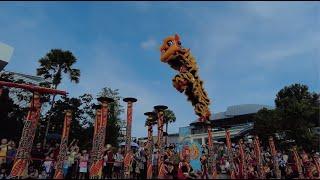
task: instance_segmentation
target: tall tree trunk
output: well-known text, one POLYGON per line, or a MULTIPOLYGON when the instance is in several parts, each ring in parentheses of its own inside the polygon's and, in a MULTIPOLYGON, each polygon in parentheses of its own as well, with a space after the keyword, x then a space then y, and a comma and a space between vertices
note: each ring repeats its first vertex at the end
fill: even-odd
POLYGON ((165 143, 167 146, 168 133, 168 121, 166 124, 166 134, 165 143))
MULTIPOLYGON (((44 148, 46 144, 46 140, 48 133, 50 125, 51 115, 51 114, 47 117, 49 117, 47 120, 46 129, 43 142, 43 146, 44 148)), ((54 105, 56 94, 54 94, 51 102, 51 107, 49 111, 50 114, 52 110, 54 105)), ((57 85, 58 87, 57 83, 54 88, 55 89, 57 89, 57 85)))

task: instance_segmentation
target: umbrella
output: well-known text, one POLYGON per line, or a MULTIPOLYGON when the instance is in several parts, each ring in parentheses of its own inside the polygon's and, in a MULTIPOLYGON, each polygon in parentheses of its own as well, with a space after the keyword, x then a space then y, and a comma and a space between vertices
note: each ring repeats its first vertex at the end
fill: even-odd
MULTIPOLYGON (((133 142, 131 142, 131 147, 134 147, 139 148, 139 145, 137 143, 133 142)), ((121 145, 119 146, 125 146, 125 142, 123 142, 119 144, 121 145)))

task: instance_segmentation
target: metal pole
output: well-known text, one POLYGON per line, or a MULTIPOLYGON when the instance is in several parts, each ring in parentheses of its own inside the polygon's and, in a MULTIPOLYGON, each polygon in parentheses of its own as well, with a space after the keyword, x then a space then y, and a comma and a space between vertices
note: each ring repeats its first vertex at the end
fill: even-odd
POLYGON ((68 140, 70 128, 72 117, 72 111, 70 110, 66 110, 65 113, 64 123, 62 135, 59 152, 58 159, 55 169, 56 169, 54 177, 54 179, 62 179, 64 178, 66 174, 63 174, 63 165, 65 158, 67 154, 68 148, 68 140))
POLYGON ((125 102, 127 102, 127 118, 126 135, 125 153, 125 160, 124 167, 125 179, 130 178, 130 165, 132 157, 131 146, 131 137, 132 119, 132 109, 133 103, 137 101, 137 99, 130 97, 122 99, 125 102))

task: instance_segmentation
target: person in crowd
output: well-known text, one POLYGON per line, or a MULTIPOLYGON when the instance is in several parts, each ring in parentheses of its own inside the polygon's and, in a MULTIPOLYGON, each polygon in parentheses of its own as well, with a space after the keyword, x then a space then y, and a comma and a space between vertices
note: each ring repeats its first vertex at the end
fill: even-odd
POLYGON ((0 179, 7 179, 8 175, 8 173, 5 163, 2 163, 0 166, 0 179))
POLYGON ((114 159, 114 154, 112 150, 112 146, 109 144, 108 143, 106 147, 107 155, 106 171, 106 175, 108 179, 112 179, 112 174, 114 159))
POLYGON ((117 153, 114 155, 114 159, 115 161, 113 167, 113 171, 114 175, 113 178, 117 179, 121 179, 122 177, 121 172, 122 174, 121 169, 123 168, 123 164, 124 158, 121 152, 122 150, 123 149, 119 148, 117 153))
POLYGON ((8 141, 5 137, 4 139, 1 139, 0 152, 0 164, 5 163, 6 163, 6 156, 8 148, 8 141))
POLYGON ((88 165, 89 155, 86 150, 82 150, 82 151, 79 158, 79 179, 86 179, 87 174, 88 170, 88 165))
POLYGON ((33 163, 34 167, 34 168, 38 170, 42 167, 42 163, 45 157, 44 151, 42 147, 41 143, 37 143, 35 148, 33 150, 32 148, 31 155, 33 163))
POLYGON ((152 166, 153 170, 153 177, 157 177, 158 173, 158 150, 156 149, 154 149, 152 156, 152 164, 153 168, 152 166))
POLYGON ((43 163, 43 167, 46 173, 47 177, 52 178, 53 176, 54 161, 53 156, 54 156, 52 152, 49 157, 48 155, 47 157, 46 155, 45 160, 43 163))
POLYGON ((68 151, 66 156, 65 157, 63 164, 63 172, 64 178, 68 178, 69 177, 69 173, 70 163, 69 158, 70 152, 68 151))
POLYGON ((11 169, 13 165, 14 159, 17 151, 16 149, 16 145, 14 141, 9 141, 8 145, 7 156, 6 161, 8 169, 11 169))

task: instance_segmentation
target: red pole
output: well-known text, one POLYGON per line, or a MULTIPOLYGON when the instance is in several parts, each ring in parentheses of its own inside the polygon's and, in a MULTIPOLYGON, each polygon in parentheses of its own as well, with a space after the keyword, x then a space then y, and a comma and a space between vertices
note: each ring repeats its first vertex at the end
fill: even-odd
POLYGON ((102 178, 103 158, 104 149, 105 143, 106 129, 108 118, 108 103, 110 103, 114 101, 113 99, 105 97, 101 97, 97 99, 99 100, 97 101, 101 102, 101 114, 97 113, 97 118, 98 123, 96 126, 96 133, 94 145, 93 153, 94 153, 93 157, 93 161, 91 165, 89 175, 90 173, 90 179, 93 179, 98 178, 98 179, 102 178))
POLYGON ((132 119, 132 109, 133 103, 137 101, 137 99, 128 97, 130 98, 124 98, 123 101, 126 102, 127 102, 127 118, 126 135, 125 153, 125 160, 126 160, 124 164, 125 178, 129 178, 130 176, 130 170, 129 168, 132 157, 131 146, 131 137, 132 119))
POLYGON ((92 162, 90 162, 89 174, 90 178, 92 178, 98 174, 99 174, 99 169, 95 166, 95 162, 98 161, 97 154, 97 148, 99 141, 97 137, 98 137, 98 133, 101 125, 100 126, 101 120, 101 105, 96 105, 92 108, 96 109, 96 116, 94 126, 93 143, 91 153, 91 158, 92 162))
POLYGON ((243 147, 243 141, 241 138, 239 141, 239 145, 240 161, 240 168, 239 166, 240 171, 239 169, 240 178, 247 179, 247 173, 245 168, 247 167, 246 162, 245 155, 243 147))
POLYGON ((19 88, 27 90, 32 92, 36 92, 40 94, 54 94, 67 95, 67 93, 65 91, 57 90, 49 88, 41 87, 42 86, 37 86, 29 84, 24 84, 14 83, 10 82, 0 81, 0 87, 4 86, 9 87, 19 88))
POLYGON ((164 153, 164 145, 163 132, 164 114, 164 110, 168 108, 167 106, 161 105, 157 105, 159 106, 154 106, 155 111, 156 109, 157 115, 158 133, 158 139, 157 143, 159 148, 158 157, 158 177, 162 174, 161 169, 164 169, 161 166, 163 165, 163 161, 164 161, 163 157, 164 153))
POLYGON ((274 142, 272 137, 270 135, 269 140, 269 144, 272 156, 273 156, 273 163, 275 171, 276 178, 281 178, 281 173, 279 169, 277 155, 277 153, 274 142))
POLYGON ((294 146, 292 149, 292 150, 294 157, 295 165, 297 168, 299 175, 299 179, 303 179, 304 178, 302 170, 302 164, 301 159, 300 159, 298 154, 297 151, 296 147, 294 146))
POLYGON ((148 152, 147 161, 147 179, 152 179, 153 172, 152 167, 152 163, 153 145, 153 131, 152 122, 149 121, 152 121, 154 116, 155 116, 155 113, 151 112, 147 112, 143 114, 147 116, 148 116, 147 119, 148 138, 147 145, 147 154, 148 152))
POLYGON ((72 111, 70 110, 66 110, 65 112, 65 116, 63 129, 59 152, 58 159, 56 166, 56 170, 55 172, 54 179, 63 179, 65 175, 64 173, 63 175, 63 165, 65 158, 67 154, 68 148, 68 140, 70 128, 72 117, 72 111))
POLYGON ((257 168, 259 176, 259 178, 264 179, 265 177, 264 169, 263 166, 261 156, 260 144, 258 136, 255 136, 253 143, 254 141, 254 149, 255 155, 257 162, 257 168))
POLYGON ((13 166, 10 176, 15 178, 19 178, 24 177, 27 175, 28 165, 29 165, 30 155, 37 126, 39 118, 40 118, 40 112, 41 108, 40 97, 38 93, 34 93, 33 97, 30 104, 30 109, 27 116, 22 133, 22 136, 20 140, 13 166))
POLYGON ((234 168, 233 155, 231 147, 231 141, 230 132, 229 128, 226 128, 226 143, 228 151, 228 155, 230 163, 231 170, 230 171, 230 175, 231 179, 235 179, 235 173, 234 168))

